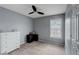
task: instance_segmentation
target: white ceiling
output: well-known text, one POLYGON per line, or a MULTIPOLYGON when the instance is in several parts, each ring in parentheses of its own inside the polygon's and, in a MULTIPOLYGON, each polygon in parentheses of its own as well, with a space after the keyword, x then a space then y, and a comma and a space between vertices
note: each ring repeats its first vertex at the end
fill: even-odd
MULTIPOLYGON (((65 13, 67 6, 66 4, 35 4, 35 5, 37 8, 37 10, 45 13, 44 15, 40 15, 36 13, 29 15, 28 13, 33 11, 32 8, 32 4, 0 4, 0 6, 11 10, 19 13, 23 15, 30 16, 28 17, 36 18, 46 16, 60 14, 65 13)), ((34 4, 33 3, 33 5, 34 5, 34 4)))

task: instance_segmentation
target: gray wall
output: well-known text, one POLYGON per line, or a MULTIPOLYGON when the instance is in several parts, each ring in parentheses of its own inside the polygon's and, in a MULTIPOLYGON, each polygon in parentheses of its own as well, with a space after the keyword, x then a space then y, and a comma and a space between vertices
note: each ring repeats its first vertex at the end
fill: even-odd
POLYGON ((21 40, 20 38, 21 44, 25 42, 25 35, 29 33, 29 32, 33 30, 33 23, 32 19, 23 15, 17 13, 4 8, 0 7, 0 31, 11 31, 13 29, 17 30, 16 29, 19 31, 20 31, 21 35, 20 33, 21 37, 20 35, 21 40))
POLYGON ((49 22, 50 18, 51 17, 41 17, 43 18, 34 19, 34 30, 37 31, 35 32, 39 34, 39 39, 42 40, 46 41, 50 39, 49 35, 50 37, 50 20, 49 22))
POLYGON ((64 40, 65 36, 64 38, 65 34, 64 32, 65 30, 65 21, 64 14, 60 15, 57 15, 44 17, 34 19, 34 29, 39 35, 40 41, 43 41, 53 43, 51 42, 56 43, 60 43, 58 44, 64 43, 65 39, 64 40), (52 19, 53 21, 54 17, 58 19, 58 17, 62 19, 62 39, 58 39, 50 38, 50 19, 52 19))

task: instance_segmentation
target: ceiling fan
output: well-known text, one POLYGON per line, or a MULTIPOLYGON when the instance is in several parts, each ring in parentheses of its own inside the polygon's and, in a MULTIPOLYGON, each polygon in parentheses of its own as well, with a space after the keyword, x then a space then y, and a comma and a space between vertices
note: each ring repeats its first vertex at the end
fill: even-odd
POLYGON ((37 9, 33 4, 32 6, 33 12, 28 13, 28 14, 32 14, 36 12, 41 15, 45 15, 43 14, 45 13, 37 11, 37 9))

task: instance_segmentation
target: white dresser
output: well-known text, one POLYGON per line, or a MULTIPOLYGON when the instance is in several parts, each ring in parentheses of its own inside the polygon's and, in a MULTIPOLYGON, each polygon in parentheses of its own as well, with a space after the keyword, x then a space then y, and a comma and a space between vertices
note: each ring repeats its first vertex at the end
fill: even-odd
POLYGON ((1 33, 0 34, 0 54, 3 54, 8 53, 20 47, 20 32, 3 32, 1 33))

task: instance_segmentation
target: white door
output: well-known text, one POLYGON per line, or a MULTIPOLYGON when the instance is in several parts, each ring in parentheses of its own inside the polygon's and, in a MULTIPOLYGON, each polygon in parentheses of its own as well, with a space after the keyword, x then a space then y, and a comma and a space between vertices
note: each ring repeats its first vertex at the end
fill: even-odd
POLYGON ((72 54, 76 55, 77 53, 77 23, 78 25, 77 20, 77 11, 76 6, 73 6, 72 9, 72 14, 71 27, 71 54, 72 54))
POLYGON ((66 55, 71 54, 71 41, 70 34, 71 36, 70 31, 71 33, 70 29, 71 23, 70 25, 71 20, 72 10, 71 11, 70 6, 68 6, 65 16, 65 53, 68 54, 66 55))
POLYGON ((72 55, 70 54, 75 55, 76 55, 78 50, 77 51, 78 47, 77 43, 78 41, 77 42, 78 39, 78 30, 79 32, 78 27, 78 23, 77 14, 77 10, 76 5, 70 5, 69 10, 66 14, 67 18, 66 16, 65 27, 65 47, 66 53, 72 55), (71 7, 71 8, 70 9, 70 7, 71 7), (68 22, 67 23, 67 21, 68 21, 68 22), (68 26, 68 24, 69 24, 69 25, 68 26))

